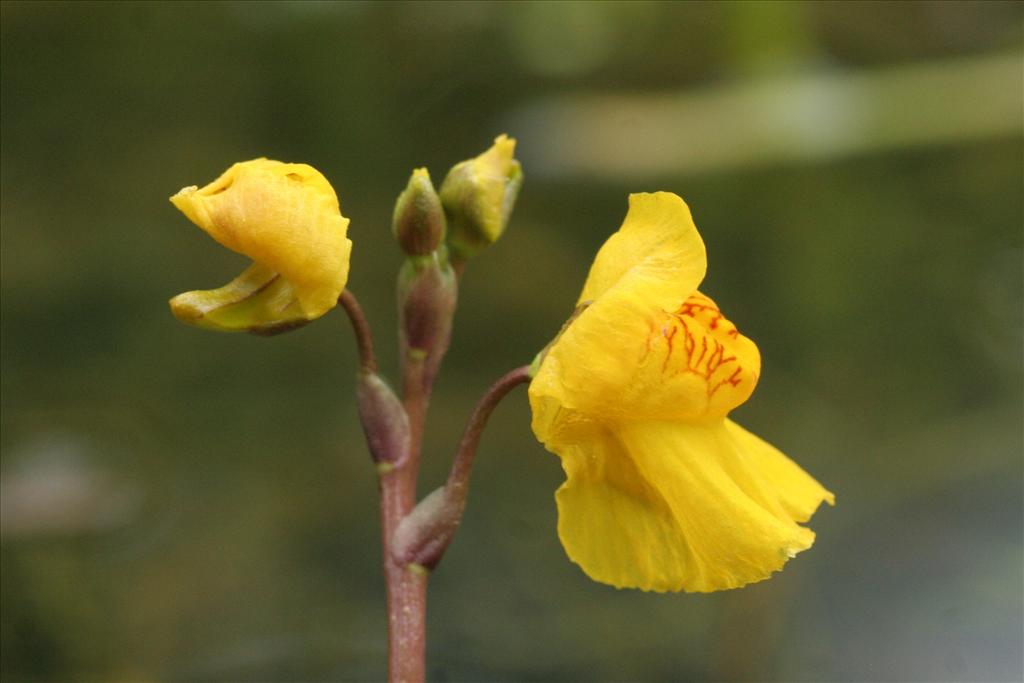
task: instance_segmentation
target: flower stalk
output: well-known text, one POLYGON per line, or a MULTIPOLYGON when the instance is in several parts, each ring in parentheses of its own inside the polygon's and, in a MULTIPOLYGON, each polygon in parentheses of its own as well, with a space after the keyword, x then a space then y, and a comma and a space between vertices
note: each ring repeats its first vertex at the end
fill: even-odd
POLYGON ((401 522, 411 511, 415 503, 415 458, 410 458, 405 462, 389 470, 378 467, 382 530, 383 566, 386 589, 386 605, 388 621, 388 680, 392 683, 417 683, 425 680, 425 644, 427 572, 416 566, 398 562, 389 550, 391 541, 401 522))
POLYGON ((374 347, 372 331, 360 304, 351 290, 345 289, 339 297, 338 302, 344 309, 352 325, 356 340, 360 366, 360 372, 373 373, 377 372, 377 362, 374 347))
POLYGON ((507 373, 491 386, 478 402, 471 415, 462 437, 446 483, 446 488, 450 496, 464 499, 468 491, 469 480, 476 454, 483 432, 492 413, 499 403, 511 390, 520 385, 529 383, 531 379, 531 366, 521 366, 507 373))

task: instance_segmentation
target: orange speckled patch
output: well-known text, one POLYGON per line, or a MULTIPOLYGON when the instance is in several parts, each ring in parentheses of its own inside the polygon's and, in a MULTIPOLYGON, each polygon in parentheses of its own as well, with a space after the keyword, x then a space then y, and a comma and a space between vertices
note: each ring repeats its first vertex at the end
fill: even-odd
POLYGON ((690 296, 678 310, 665 316, 660 332, 666 350, 661 365, 662 374, 668 382, 682 374, 698 379, 703 383, 707 399, 707 412, 709 416, 723 414, 745 401, 751 394, 758 379, 760 368, 759 352, 753 342, 740 334, 735 325, 724 316, 713 300, 698 292, 690 296))

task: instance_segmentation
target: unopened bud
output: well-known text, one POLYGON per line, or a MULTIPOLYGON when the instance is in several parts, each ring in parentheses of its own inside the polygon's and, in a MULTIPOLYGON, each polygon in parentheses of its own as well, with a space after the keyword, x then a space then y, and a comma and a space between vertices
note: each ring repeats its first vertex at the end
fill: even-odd
POLYGON ((357 387, 358 411, 373 461, 391 468, 402 464, 409 450, 410 428, 407 414, 401 403, 393 391, 380 376, 372 372, 364 372, 359 375, 357 387))
POLYGON ((476 158, 458 163, 449 172, 440 189, 440 197, 448 218, 448 244, 453 261, 464 261, 495 242, 505 230, 523 179, 520 163, 513 157, 516 141, 503 134, 496 138, 492 147, 476 158))
POLYGON ((441 201, 433 186, 427 169, 422 168, 413 171, 406 188, 399 196, 396 202, 393 217, 393 232, 403 252, 410 256, 425 256, 439 248, 445 236, 445 216, 441 201))

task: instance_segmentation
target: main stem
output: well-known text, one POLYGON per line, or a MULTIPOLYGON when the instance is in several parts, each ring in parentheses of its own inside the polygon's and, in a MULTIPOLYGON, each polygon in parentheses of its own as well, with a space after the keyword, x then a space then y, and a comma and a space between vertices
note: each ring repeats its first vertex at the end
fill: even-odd
POLYGON ((391 551, 391 541, 400 522, 415 506, 415 476, 409 460, 405 464, 379 476, 382 529, 383 565, 387 596, 388 636, 388 664, 389 680, 393 683, 419 683, 425 680, 425 635, 427 571, 415 565, 402 566, 394 560, 391 551))
MULTIPOLYGON (((415 505, 416 480, 426 406, 422 391, 411 391, 415 387, 422 387, 422 381, 415 381, 415 364, 405 362, 403 382, 405 389, 404 406, 409 416, 411 429, 409 451, 397 467, 384 462, 378 464, 384 575, 387 595, 388 635, 388 662, 389 680, 393 683, 421 683, 425 678, 425 624, 427 573, 414 565, 403 566, 394 560, 391 551, 391 540, 399 524, 415 505)), ((377 367, 371 330, 356 297, 346 289, 338 299, 350 320, 357 340, 361 373, 376 373, 377 367)))
MULTIPOLYGON (((406 452, 395 458, 379 458, 378 475, 381 506, 383 567, 386 585, 388 626, 388 680, 392 683, 422 683, 425 679, 425 651, 426 595, 429 571, 424 564, 433 568, 451 539, 450 535, 436 547, 436 557, 398 560, 392 546, 399 526, 415 507, 418 469, 433 373, 428 368, 428 354, 422 349, 403 346, 402 373, 402 407, 408 420, 409 438, 406 452)), ((529 366, 524 366, 504 375, 482 396, 471 415, 458 449, 445 488, 446 495, 457 511, 451 533, 456 529, 464 507, 472 465, 483 430, 493 410, 504 396, 515 387, 529 381, 529 366)), ((360 360, 360 373, 376 374, 377 366, 370 327, 354 295, 346 289, 338 300, 351 320, 356 336, 360 360)), ((442 356, 449 340, 445 334, 438 350, 442 356)))
POLYGON ((429 572, 418 565, 400 565, 391 554, 391 540, 401 520, 411 512, 416 503, 416 487, 428 399, 428 395, 423 383, 424 360, 413 352, 403 359, 403 405, 409 418, 410 440, 408 456, 400 466, 380 476, 383 560, 387 594, 388 632, 388 669, 390 683, 419 683, 425 680, 425 652, 426 596, 429 572))

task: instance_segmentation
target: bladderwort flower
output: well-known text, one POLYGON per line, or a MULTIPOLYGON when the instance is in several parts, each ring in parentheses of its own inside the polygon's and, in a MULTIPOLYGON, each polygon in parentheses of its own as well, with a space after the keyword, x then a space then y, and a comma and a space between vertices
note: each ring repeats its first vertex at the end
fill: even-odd
POLYGON ((236 163, 206 187, 186 187, 169 199, 194 223, 222 245, 251 258, 254 263, 230 283, 218 289, 182 293, 169 301, 173 314, 183 322, 218 331, 245 331, 261 334, 274 334, 298 327, 326 313, 335 306, 348 278, 351 243, 346 234, 349 220, 341 215, 337 196, 323 174, 307 164, 284 163, 263 158, 236 163))
POLYGON ((568 555, 593 579, 619 587, 659 591, 705 592, 733 588, 768 578, 797 553, 812 546, 814 533, 799 523, 808 521, 823 500, 833 504, 834 496, 777 449, 728 419, 727 414, 749 398, 761 373, 758 347, 725 318, 713 301, 697 291, 706 271, 705 247, 684 201, 673 193, 632 194, 625 222, 598 252, 579 300, 576 314, 542 356, 529 390, 535 436, 560 458, 567 478, 556 494, 559 536, 568 555))

